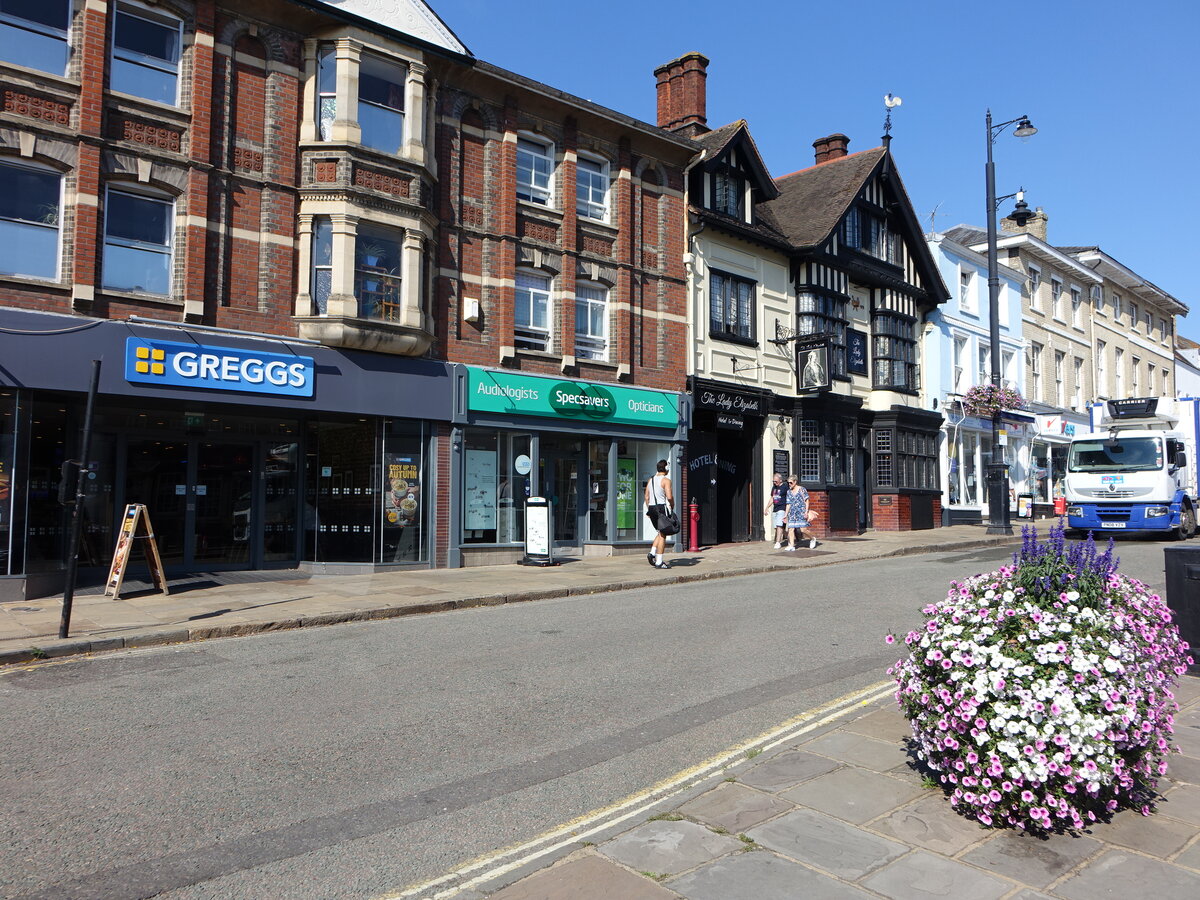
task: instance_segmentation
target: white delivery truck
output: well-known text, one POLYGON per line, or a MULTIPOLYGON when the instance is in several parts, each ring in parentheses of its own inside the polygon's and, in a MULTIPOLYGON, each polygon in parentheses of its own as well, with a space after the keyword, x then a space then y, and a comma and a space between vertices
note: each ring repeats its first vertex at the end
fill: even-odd
POLYGON ((1185 540, 1196 534, 1198 469, 1197 447, 1200 442, 1200 398, 1130 398, 1091 406, 1091 433, 1075 437, 1069 446, 1065 484, 1068 528, 1081 531, 1164 532, 1185 540))

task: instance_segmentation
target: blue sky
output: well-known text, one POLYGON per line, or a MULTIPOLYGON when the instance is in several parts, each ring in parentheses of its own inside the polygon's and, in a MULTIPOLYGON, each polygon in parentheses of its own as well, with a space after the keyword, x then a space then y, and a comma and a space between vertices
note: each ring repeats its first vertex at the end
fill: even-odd
POLYGON ((1200 29, 1200 5, 1193 0, 1092 0, 980 3, 922 0, 830 2, 679 0, 607 0, 603 3, 431 0, 431 5, 477 57, 648 122, 656 121, 653 68, 691 50, 709 56, 708 119, 711 128, 745 117, 772 174, 780 176, 812 164, 812 140, 839 131, 851 136, 851 152, 879 146, 888 91, 904 100, 893 116, 893 152, 922 225, 928 230, 932 212, 939 231, 963 223, 984 226, 985 111, 990 106, 997 122, 1027 114, 1040 132, 1026 142, 1001 134, 994 148, 999 195, 1024 187, 1030 207, 1042 206, 1049 217, 1049 240, 1055 245, 1096 245, 1192 308, 1190 317, 1178 321, 1180 333, 1200 342, 1200 294, 1189 281, 1195 255, 1185 214, 1200 198, 1191 161, 1200 146, 1200 72, 1195 41, 1200 29))

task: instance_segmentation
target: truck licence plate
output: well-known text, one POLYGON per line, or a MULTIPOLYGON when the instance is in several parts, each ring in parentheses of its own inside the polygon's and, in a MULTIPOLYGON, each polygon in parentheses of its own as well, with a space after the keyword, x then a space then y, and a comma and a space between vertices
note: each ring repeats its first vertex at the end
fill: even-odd
POLYGON ((1107 529, 1122 529, 1126 528, 1126 522, 1102 522, 1100 527, 1107 529))

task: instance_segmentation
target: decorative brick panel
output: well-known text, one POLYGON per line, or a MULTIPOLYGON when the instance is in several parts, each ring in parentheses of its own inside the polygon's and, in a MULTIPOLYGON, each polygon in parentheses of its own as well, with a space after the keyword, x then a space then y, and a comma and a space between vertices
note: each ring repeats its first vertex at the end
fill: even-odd
POLYGON ((387 193, 397 196, 406 197, 410 196, 411 186, 410 180, 390 175, 370 169, 357 166, 354 169, 353 185, 387 193))
POLYGON ((479 206, 463 203, 461 211, 461 222, 465 225, 478 228, 485 228, 485 216, 483 211, 479 206))
POLYGON ((4 95, 4 111, 38 120, 66 126, 70 121, 70 108, 67 104, 44 97, 5 88, 4 95))
POLYGON ((337 181, 337 177, 338 165, 336 161, 323 161, 314 163, 313 168, 313 181, 321 183, 332 183, 337 181))
POLYGON ((613 256, 614 241, 609 240, 588 235, 581 236, 580 249, 584 252, 611 257, 613 256))
POLYGON ((263 153, 245 148, 239 147, 234 147, 234 164, 235 168, 243 169, 261 172, 263 168, 263 153))
POLYGON ((181 150, 181 133, 172 129, 155 125, 129 118, 114 120, 113 130, 116 136, 123 140, 177 153, 181 150))
POLYGON ((551 225, 522 219, 520 223, 520 236, 548 243, 558 243, 558 229, 551 225))

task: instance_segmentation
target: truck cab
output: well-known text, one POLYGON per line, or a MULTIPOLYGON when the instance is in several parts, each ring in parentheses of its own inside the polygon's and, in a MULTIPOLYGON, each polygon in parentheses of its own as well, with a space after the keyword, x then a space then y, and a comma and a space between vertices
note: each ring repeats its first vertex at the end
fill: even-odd
POLYGON ((1156 397, 1109 401, 1094 432, 1076 437, 1069 446, 1065 484, 1068 528, 1081 531, 1164 532, 1186 540, 1195 534, 1197 501, 1195 400, 1163 401, 1156 397))

